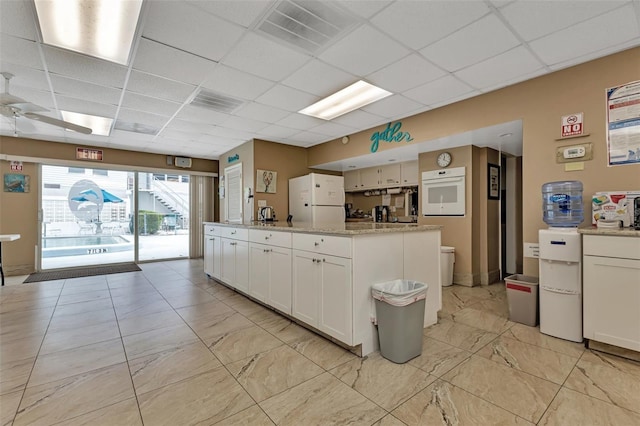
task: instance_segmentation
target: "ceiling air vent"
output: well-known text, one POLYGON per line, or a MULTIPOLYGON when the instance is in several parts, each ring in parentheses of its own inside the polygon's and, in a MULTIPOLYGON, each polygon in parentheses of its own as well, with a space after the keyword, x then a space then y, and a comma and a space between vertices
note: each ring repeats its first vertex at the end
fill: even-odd
POLYGON ((357 22, 355 17, 332 2, 328 2, 296 0, 282 0, 258 25, 257 29, 271 36, 284 41, 308 52, 315 53, 322 48, 326 47, 357 22))
POLYGON ((243 101, 213 92, 205 90, 201 90, 196 96, 191 103, 191 105, 228 114, 233 112, 244 103, 243 101))

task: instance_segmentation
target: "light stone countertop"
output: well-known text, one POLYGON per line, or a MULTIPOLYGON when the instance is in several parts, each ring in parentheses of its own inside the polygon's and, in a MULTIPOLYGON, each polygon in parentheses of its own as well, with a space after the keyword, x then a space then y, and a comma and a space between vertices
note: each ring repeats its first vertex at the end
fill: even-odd
POLYGON ((275 231, 286 231, 300 233, 327 234, 332 235, 355 235, 381 233, 412 232, 419 232, 440 230, 444 227, 440 225, 419 225, 415 223, 375 223, 371 222, 365 223, 316 223, 294 222, 290 223, 284 222, 260 222, 236 223, 204 222, 204 224, 232 227, 238 227, 250 229, 271 229, 275 231))
POLYGON ((578 232, 582 234, 589 235, 617 236, 630 237, 640 237, 640 230, 636 230, 633 228, 608 229, 592 227, 593 228, 579 228, 578 232))

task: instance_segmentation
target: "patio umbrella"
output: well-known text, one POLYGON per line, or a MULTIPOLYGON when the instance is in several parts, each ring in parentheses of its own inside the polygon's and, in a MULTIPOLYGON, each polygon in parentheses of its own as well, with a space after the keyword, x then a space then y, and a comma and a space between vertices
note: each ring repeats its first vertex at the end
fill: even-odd
MULTIPOLYGON (((100 196, 96 193, 94 189, 86 189, 88 190, 81 191, 78 196, 70 198, 73 200, 81 202, 86 201, 91 201, 96 203, 100 203, 100 196)), ((102 199, 104 203, 120 203, 125 201, 113 194, 103 189, 100 189, 102 195, 102 199)))

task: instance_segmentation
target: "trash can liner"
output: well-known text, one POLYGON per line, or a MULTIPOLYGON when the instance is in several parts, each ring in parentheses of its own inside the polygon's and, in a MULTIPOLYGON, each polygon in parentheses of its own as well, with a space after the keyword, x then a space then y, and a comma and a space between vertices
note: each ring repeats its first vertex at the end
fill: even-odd
POLYGON ((406 306, 419 300, 426 299, 427 286, 425 284, 415 281, 398 279, 398 280, 374 284, 372 287, 372 295, 375 299, 383 301, 394 306, 406 306))

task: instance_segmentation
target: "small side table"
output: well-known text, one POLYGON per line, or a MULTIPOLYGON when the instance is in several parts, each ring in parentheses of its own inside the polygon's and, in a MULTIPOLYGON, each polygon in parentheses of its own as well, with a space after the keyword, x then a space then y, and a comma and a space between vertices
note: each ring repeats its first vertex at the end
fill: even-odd
POLYGON ((8 234, 4 235, 0 235, 0 265, 1 285, 4 286, 5 284, 3 267, 2 258, 2 242, 6 242, 13 241, 20 239, 21 235, 19 234, 8 234))

